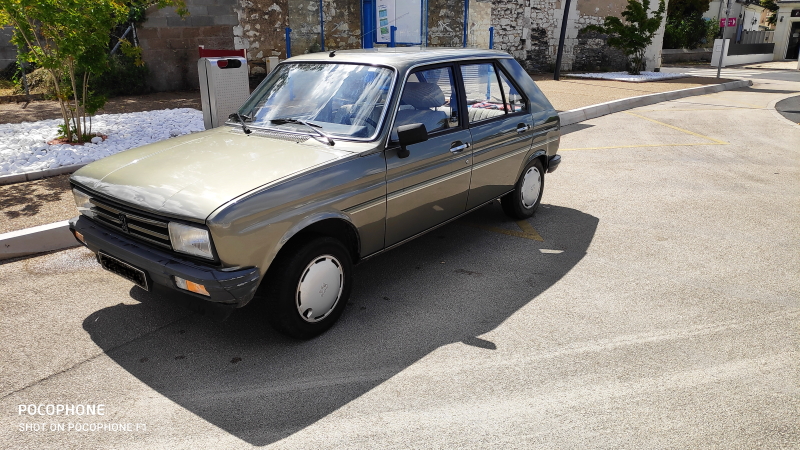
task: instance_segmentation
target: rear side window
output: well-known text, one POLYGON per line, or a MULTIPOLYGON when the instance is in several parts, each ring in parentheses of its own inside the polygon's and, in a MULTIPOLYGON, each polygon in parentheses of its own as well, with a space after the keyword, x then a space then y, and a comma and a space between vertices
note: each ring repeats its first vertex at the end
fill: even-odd
POLYGON ((454 82, 453 71, 451 67, 442 67, 415 72, 410 75, 404 87, 393 130, 393 138, 396 138, 396 129, 400 126, 415 123, 423 123, 429 133, 459 126, 459 120, 458 101, 454 82))
POLYGON ((498 71, 500 77, 501 85, 505 97, 506 105, 505 110, 510 113, 523 111, 527 111, 527 103, 524 98, 518 90, 508 79, 504 72, 498 71))
POLYGON ((467 64, 461 66, 462 77, 464 82, 470 123, 483 121, 510 113, 524 111, 526 103, 521 95, 502 71, 497 70, 493 63, 483 63, 479 64, 467 64))

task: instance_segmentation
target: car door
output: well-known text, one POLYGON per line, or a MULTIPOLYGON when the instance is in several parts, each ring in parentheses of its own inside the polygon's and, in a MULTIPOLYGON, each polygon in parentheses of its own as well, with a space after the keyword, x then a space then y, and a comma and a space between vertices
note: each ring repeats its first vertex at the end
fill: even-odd
POLYGON ((457 74, 453 65, 438 65, 420 68, 412 72, 405 81, 392 129, 392 137, 385 153, 387 168, 387 192, 386 247, 391 246, 465 212, 470 179, 471 161, 471 136, 460 113, 463 108, 457 88, 457 74), (397 140, 397 126, 423 122, 428 132, 428 141, 407 146, 407 153, 402 151, 397 140))
POLYGON ((466 98, 466 114, 473 143, 473 166, 467 210, 491 200, 511 190, 516 182, 519 170, 532 144, 533 126, 527 99, 499 66, 491 61, 472 62, 459 65, 466 98))

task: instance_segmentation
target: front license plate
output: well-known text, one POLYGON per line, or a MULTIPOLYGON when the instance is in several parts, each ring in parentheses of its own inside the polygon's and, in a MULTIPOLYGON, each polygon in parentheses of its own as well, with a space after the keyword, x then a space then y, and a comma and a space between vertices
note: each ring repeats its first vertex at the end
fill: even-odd
POLYGON ((102 267, 107 270, 133 282, 138 286, 145 290, 149 291, 146 273, 144 271, 118 259, 101 252, 98 252, 98 260, 102 267))

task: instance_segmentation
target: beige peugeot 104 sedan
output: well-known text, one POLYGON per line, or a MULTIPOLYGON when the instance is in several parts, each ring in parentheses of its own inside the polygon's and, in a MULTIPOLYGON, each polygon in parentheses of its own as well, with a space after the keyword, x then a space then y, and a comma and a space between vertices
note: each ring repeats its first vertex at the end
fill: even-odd
POLYGON ((532 216, 541 201, 545 173, 554 171, 559 163, 560 122, 556 111, 520 65, 509 54, 492 50, 420 48, 342 51, 304 55, 285 60, 268 76, 223 127, 125 151, 90 164, 77 171, 70 179, 80 215, 69 222, 76 238, 94 252, 103 268, 126 278, 145 290, 175 290, 233 310, 256 298, 264 302, 270 323, 285 334, 308 339, 328 329, 340 317, 351 291, 353 265, 388 250, 499 198, 506 213, 517 220, 532 216))

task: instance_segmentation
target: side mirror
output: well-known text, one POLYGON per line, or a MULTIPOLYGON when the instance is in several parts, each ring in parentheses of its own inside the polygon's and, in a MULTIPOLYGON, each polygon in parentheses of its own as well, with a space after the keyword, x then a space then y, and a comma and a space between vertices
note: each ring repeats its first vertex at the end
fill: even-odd
POLYGON ((409 152, 406 147, 415 144, 427 141, 428 139, 428 134, 425 125, 421 123, 416 123, 414 124, 402 125, 397 128, 398 139, 401 147, 397 154, 399 158, 404 158, 409 156, 409 152))

